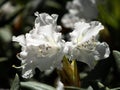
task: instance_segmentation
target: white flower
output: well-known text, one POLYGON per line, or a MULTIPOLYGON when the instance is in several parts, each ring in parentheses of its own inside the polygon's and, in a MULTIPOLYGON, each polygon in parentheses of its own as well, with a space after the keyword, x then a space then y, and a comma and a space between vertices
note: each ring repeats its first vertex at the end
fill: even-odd
POLYGON ((62 38, 62 34, 58 32, 61 30, 61 27, 56 24, 58 16, 56 14, 52 14, 51 16, 46 13, 43 13, 39 14, 38 12, 34 14, 38 17, 35 20, 35 27, 28 33, 27 33, 24 35, 16 36, 18 37, 13 36, 13 41, 19 42, 22 48, 21 52, 17 55, 20 60, 21 60, 22 68, 22 77, 26 78, 30 78, 34 75, 36 66, 37 67, 42 71, 52 68, 57 67, 57 68, 61 67, 61 61, 64 55, 66 55, 68 56, 70 60, 75 59, 79 61, 81 61, 88 64, 92 69, 95 65, 94 61, 97 60, 103 59, 108 57, 110 53, 109 47, 108 46, 105 42, 101 43, 98 40, 98 35, 99 31, 103 29, 103 27, 101 24, 101 23, 95 21, 93 22, 87 23, 82 21, 75 24, 75 30, 72 30, 74 31, 70 33, 70 36, 71 38, 69 42, 65 42, 62 38))
POLYGON ((87 64, 92 68, 94 68, 95 64, 95 60, 100 60, 108 57, 110 53, 109 46, 104 42, 100 43, 98 40, 98 35, 99 31, 103 29, 104 27, 101 25, 102 24, 96 21, 92 21, 94 22, 87 23, 83 22, 79 22, 75 24, 75 30, 72 30, 74 31, 70 33, 71 39, 71 41, 66 43, 64 50, 64 51, 70 59, 77 59, 79 61, 83 62, 87 64))
POLYGON ((81 20, 81 19, 84 20, 89 21, 97 18, 98 14, 98 12, 96 2, 95 0, 73 0, 71 3, 71 1, 67 3, 66 7, 69 12, 70 13, 65 14, 62 19, 63 20, 61 20, 64 26, 68 28, 73 28, 73 27, 76 21, 77 22, 81 20))
POLYGON ((62 37, 61 33, 57 32, 62 28, 59 28, 61 27, 56 25, 57 17, 59 17, 55 14, 51 15, 51 16, 46 13, 40 13, 42 14, 36 13, 37 19, 36 17, 35 24, 35 28, 25 35, 21 35, 17 37, 13 36, 13 41, 20 42, 18 43, 22 46, 22 50, 19 54, 18 57, 22 62, 23 68, 22 73, 24 78, 28 78, 32 77, 34 73, 34 69, 37 67, 38 68, 42 71, 48 69, 50 69, 52 67, 60 67, 61 61, 63 56, 62 49, 63 51, 64 41, 63 42, 62 37))
POLYGON ((81 21, 85 21, 85 19, 82 19, 77 16, 73 15, 68 13, 69 14, 65 14, 62 18, 61 20, 64 27, 69 28, 73 28, 75 23, 81 21))

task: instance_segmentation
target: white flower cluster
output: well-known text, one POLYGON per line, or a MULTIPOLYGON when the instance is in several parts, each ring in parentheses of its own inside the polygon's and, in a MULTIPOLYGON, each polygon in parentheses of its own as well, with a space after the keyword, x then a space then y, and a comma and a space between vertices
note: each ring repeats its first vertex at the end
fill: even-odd
POLYGON ((72 0, 74 1, 69 1, 66 6, 66 8, 68 11, 68 13, 64 15, 61 21, 62 21, 64 27, 69 28, 74 28, 74 23, 78 22, 79 21, 89 21, 97 18, 98 14, 97 5, 96 4, 96 0, 72 0))
POLYGON ((66 41, 66 42, 63 40, 62 35, 59 31, 61 30, 61 27, 56 24, 58 15, 54 14, 50 15, 46 13, 43 13, 39 14, 38 12, 34 14, 38 17, 35 20, 35 27, 28 33, 27 33, 24 35, 16 36, 18 37, 13 36, 13 41, 19 42, 19 43, 22 47, 22 51, 17 55, 18 57, 22 62, 23 69, 22 72, 22 76, 25 78, 29 78, 33 76, 35 72, 34 70, 36 67, 43 71, 52 67, 61 67, 61 61, 64 55, 66 55, 70 60, 75 59, 79 61, 81 61, 87 64, 92 68, 95 66, 94 61, 97 60, 103 59, 108 57, 110 52, 109 47, 105 42, 101 43, 97 40, 99 31, 103 29, 103 27, 100 22, 95 21, 93 22, 87 23, 82 21, 82 22, 75 23, 75 26, 73 32, 70 33, 70 41, 66 41))

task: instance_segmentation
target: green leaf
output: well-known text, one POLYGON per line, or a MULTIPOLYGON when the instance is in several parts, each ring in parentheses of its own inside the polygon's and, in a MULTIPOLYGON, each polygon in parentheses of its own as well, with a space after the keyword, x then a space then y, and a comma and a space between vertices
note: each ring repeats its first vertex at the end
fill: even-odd
POLYGON ((46 3, 47 6, 59 9, 61 8, 61 5, 58 3, 52 0, 47 0, 46 3))
POLYGON ((109 89, 112 90, 120 90, 120 87, 116 87, 118 88, 109 89))
POLYGON ((27 82, 20 82, 21 87, 23 87, 27 88, 31 90, 57 90, 55 88, 46 84, 41 83, 33 81, 29 81, 27 82))
POLYGON ((103 90, 111 90, 109 88, 105 86, 100 82, 98 82, 98 86, 101 90, 101 88, 106 88, 103 90))
POLYGON ((70 86, 65 86, 65 90, 81 90, 81 88, 70 86))
POLYGON ((3 62, 8 60, 8 58, 4 57, 0 57, 0 62, 3 62))
POLYGON ((5 42, 10 42, 12 37, 12 34, 10 30, 10 27, 7 27, 7 26, 3 28, 0 28, 0 36, 1 40, 3 40, 5 42))
POLYGON ((65 90, 93 90, 93 89, 90 85, 89 87, 85 89, 86 88, 81 88, 70 86, 65 86, 65 90))
POLYGON ((114 88, 111 89, 105 86, 100 82, 98 82, 98 88, 99 86, 100 90, 120 90, 120 87, 114 88), (103 88, 104 88, 105 89, 103 89, 103 88))
POLYGON ((113 50, 113 54, 117 65, 119 72, 120 70, 120 52, 115 50, 113 50))
POLYGON ((20 83, 19 76, 16 74, 15 78, 10 89, 11 90, 19 90, 20 86, 20 83))
POLYGON ((119 22, 120 18, 119 15, 120 17, 120 12, 118 11, 120 7, 119 2, 120 4, 120 0, 114 0, 114 2, 113 2, 110 0, 103 0, 106 2, 104 4, 102 3, 98 5, 99 14, 100 18, 102 21, 102 22, 106 23, 106 24, 111 26, 112 27, 116 29, 119 29, 119 22))

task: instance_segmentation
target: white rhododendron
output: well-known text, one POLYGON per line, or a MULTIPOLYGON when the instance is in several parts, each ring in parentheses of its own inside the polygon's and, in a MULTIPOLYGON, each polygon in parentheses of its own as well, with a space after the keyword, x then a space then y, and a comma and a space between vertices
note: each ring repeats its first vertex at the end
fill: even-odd
POLYGON ((98 40, 98 35, 99 31, 103 29, 104 27, 101 25, 102 24, 96 21, 94 21, 89 23, 83 22, 79 22, 75 24, 75 28, 74 28, 73 32, 70 33, 71 38, 70 42, 66 42, 66 44, 64 50, 64 51, 66 54, 70 59, 70 60, 75 59, 79 61, 83 62, 89 65, 91 67, 89 68, 94 68, 95 64, 95 60, 100 60, 108 57, 110 53, 109 46, 104 42, 100 43, 98 40))
POLYGON ((66 8, 68 11, 68 13, 63 16, 62 20, 61 20, 64 26, 68 28, 73 28, 74 27, 74 23, 80 21, 80 20, 84 20, 89 21, 97 18, 98 14, 98 12, 96 2, 95 0, 72 0, 74 1, 69 1, 66 6, 66 8))
POLYGON ((30 32, 25 34, 26 35, 21 35, 17 37, 13 36, 13 41, 19 42, 19 43, 22 47, 22 51, 18 54, 18 58, 22 61, 23 68, 22 73, 24 78, 28 78, 32 77, 34 73, 34 69, 37 67, 38 68, 42 71, 50 68, 51 66, 56 67, 60 66, 60 63, 62 59, 63 55, 62 50, 63 50, 64 40, 63 42, 61 33, 57 32, 61 29, 61 27, 56 25, 57 17, 59 17, 55 14, 51 15, 51 16, 46 13, 43 13, 39 14, 38 12, 34 14, 37 16, 37 17, 35 21, 35 27, 30 32))
POLYGON ((35 14, 37 17, 35 20, 35 26, 30 32, 25 34, 26 35, 14 36, 13 37, 13 41, 19 42, 22 48, 21 52, 17 55, 20 60, 21 60, 22 72, 22 76, 25 78, 30 78, 34 75, 35 71, 35 68, 39 68, 42 71, 52 68, 56 68, 61 67, 61 60, 62 60, 64 55, 68 57, 70 60, 75 59, 79 61, 83 62, 87 64, 92 68, 95 66, 95 60, 98 60, 106 58, 109 56, 110 52, 108 45, 104 42, 100 43, 98 40, 98 32, 104 28, 101 24, 100 22, 95 21, 88 23, 87 23, 84 21, 80 21, 76 23, 75 24, 74 30, 69 34, 70 36, 70 41, 66 41, 66 42, 62 39, 62 35, 59 31, 61 30, 61 27, 56 24, 58 15, 54 14, 50 15, 46 13, 41 13, 40 15, 37 11, 35 14))

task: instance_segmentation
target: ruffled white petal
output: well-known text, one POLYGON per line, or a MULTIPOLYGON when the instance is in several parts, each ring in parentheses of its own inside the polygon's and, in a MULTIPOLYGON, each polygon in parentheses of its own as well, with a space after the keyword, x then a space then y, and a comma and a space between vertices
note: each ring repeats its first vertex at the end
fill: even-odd
POLYGON ((80 18, 92 19, 96 18, 98 13, 96 4, 95 0, 94 1, 93 3, 93 0, 73 0, 72 2, 68 2, 67 7, 67 8, 71 14, 78 15, 78 13, 80 18))
POLYGON ((97 36, 100 30, 104 29, 103 25, 99 22, 97 21, 93 21, 89 23, 83 22, 78 22, 75 24, 75 28, 73 32, 71 34, 70 32, 71 39, 73 42, 78 43, 78 42, 81 43, 85 42, 92 38, 97 36))
POLYGON ((61 62, 63 55, 62 51, 63 53, 64 40, 62 40, 62 34, 58 32, 61 28, 59 25, 58 27, 56 23, 57 21, 58 15, 54 14, 50 16, 50 15, 46 13, 43 13, 39 14, 38 11, 35 15, 38 17, 35 20, 35 28, 28 33, 27 33, 24 35, 23 35, 16 37, 14 35, 13 40, 14 41, 19 42, 22 47, 22 51, 19 53, 18 57, 22 62, 21 64, 24 66, 22 72, 22 76, 25 78, 29 78, 33 76, 35 72, 35 68, 39 68, 42 71, 49 69, 52 67, 57 67, 57 68, 61 66, 61 62))
POLYGON ((73 28, 75 23, 83 20, 84 19, 80 20, 82 19, 78 19, 80 18, 76 16, 71 14, 66 14, 62 17, 61 22, 62 22, 64 27, 69 28, 73 28))
POLYGON ((69 12, 70 13, 65 14, 62 19, 63 20, 61 20, 64 26, 65 27, 69 28, 73 28, 75 23, 82 20, 86 21, 90 21, 97 18, 98 14, 98 12, 96 2, 95 0, 74 0, 69 2, 68 2, 66 6, 66 7, 69 12))
POLYGON ((104 28, 101 24, 101 23, 95 21, 93 22, 88 23, 84 22, 79 22, 75 24, 75 30, 72 30, 74 31, 70 33, 71 38, 71 42, 67 42, 66 45, 65 49, 64 47, 64 52, 67 52, 67 56, 71 59, 69 60, 75 59, 82 62, 86 63, 91 69, 93 69, 96 63, 96 60, 100 60, 108 57, 110 53, 109 47, 107 43, 104 42, 102 43, 99 42, 97 37, 100 30, 102 30, 104 28))
POLYGON ((85 63, 88 64, 88 65, 92 70, 96 64, 96 60, 100 60, 104 59, 108 57, 110 53, 109 46, 108 47, 107 43, 104 42, 102 43, 99 42, 96 46, 95 45, 93 50, 81 48, 79 47, 75 47, 72 51, 72 58, 85 63))
POLYGON ((58 16, 57 14, 52 14, 50 17, 50 15, 46 13, 41 13, 40 15, 37 11, 35 14, 37 17, 35 20, 35 26, 38 24, 41 26, 52 24, 55 24, 57 20, 58 16))
POLYGON ((21 35, 17 37, 15 36, 13 36, 12 39, 13 41, 20 42, 18 43, 22 46, 25 46, 26 43, 24 35, 21 35))

